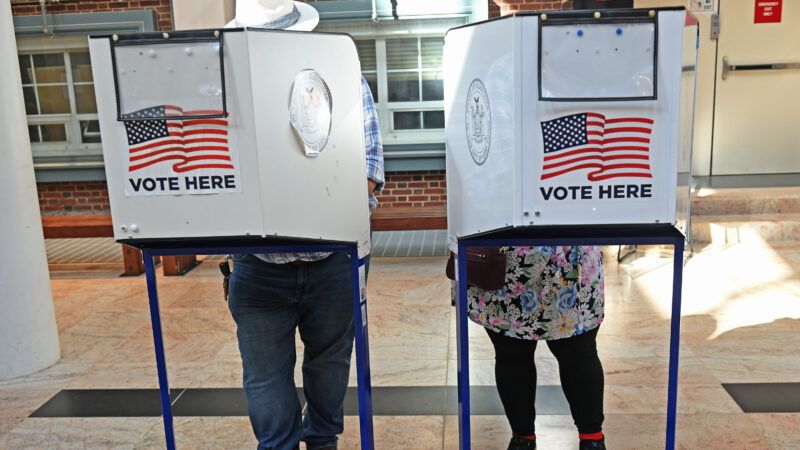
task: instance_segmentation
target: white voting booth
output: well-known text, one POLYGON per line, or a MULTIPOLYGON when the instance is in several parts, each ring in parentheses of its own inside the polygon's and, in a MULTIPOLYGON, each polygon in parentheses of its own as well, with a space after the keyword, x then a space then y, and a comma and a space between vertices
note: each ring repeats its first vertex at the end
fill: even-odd
POLYGON ((370 243, 359 60, 350 36, 316 33, 236 29, 96 37, 89 40, 115 236, 118 240, 187 239, 272 236, 357 242, 360 258, 369 253, 370 243))
POLYGON ((365 156, 360 63, 353 40, 348 35, 256 29, 223 29, 90 37, 90 49, 115 239, 143 250, 167 449, 176 448, 153 257, 167 255, 267 253, 331 251, 348 254, 352 281, 359 411, 362 448, 373 449, 373 440, 366 301, 366 258, 370 252, 370 229, 365 156))
POLYGON ((666 449, 674 448, 676 416, 681 287, 684 242, 689 229, 691 154, 698 25, 681 7, 647 10, 570 11, 520 14, 451 29, 446 36, 444 52, 449 243, 457 258, 456 270, 460 449, 470 449, 470 412, 466 250, 476 247, 567 245, 662 244, 675 248, 667 405, 666 449))
MULTIPOLYGON (((689 83, 683 82, 685 13, 683 9, 635 12, 573 12, 521 15, 453 29, 447 34, 444 54, 447 156, 448 211, 451 247, 458 238, 497 229, 534 225, 628 224, 670 223, 683 228, 687 216, 692 106, 681 86, 694 88, 693 72, 689 83), (680 127, 687 116, 689 127, 680 127)), ((696 26, 688 38, 692 51, 696 40, 696 26)))

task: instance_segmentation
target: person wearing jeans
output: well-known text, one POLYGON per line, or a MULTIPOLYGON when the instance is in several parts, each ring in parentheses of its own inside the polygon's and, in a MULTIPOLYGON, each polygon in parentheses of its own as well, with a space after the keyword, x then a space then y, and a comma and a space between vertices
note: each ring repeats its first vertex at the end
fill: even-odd
MULTIPOLYGON (((302 440, 308 450, 329 450, 337 448, 337 441, 344 428, 343 404, 348 382, 354 335, 353 300, 349 257, 342 253, 281 253, 253 255, 234 255, 234 268, 229 278, 228 305, 236 325, 243 368, 243 381, 249 417, 260 450, 296 450, 302 440), (294 371, 296 361, 295 340, 297 331, 304 345, 302 375, 306 409, 302 411, 296 390, 294 371)), ((320 17, 311 5, 289 0, 237 0, 236 18, 228 26, 311 31, 316 25, 320 17)), ((365 148, 369 205, 370 211, 377 207, 376 193, 384 185, 383 152, 377 113, 368 82, 362 77, 362 112, 365 148)), ((338 149, 358 151, 362 149, 338 149)))
POLYGON ((604 376, 596 345, 596 337, 604 316, 604 281, 600 248, 591 246, 560 246, 556 247, 510 247, 502 249, 506 255, 506 276, 504 286, 499 291, 486 291, 474 286, 468 287, 468 311, 470 319, 484 327, 494 347, 496 356, 495 373, 497 389, 513 434, 508 446, 509 450, 536 449, 535 417, 536 373, 534 354, 539 340, 544 340, 558 362, 561 385, 579 434, 579 450, 606 449, 602 432, 604 376))

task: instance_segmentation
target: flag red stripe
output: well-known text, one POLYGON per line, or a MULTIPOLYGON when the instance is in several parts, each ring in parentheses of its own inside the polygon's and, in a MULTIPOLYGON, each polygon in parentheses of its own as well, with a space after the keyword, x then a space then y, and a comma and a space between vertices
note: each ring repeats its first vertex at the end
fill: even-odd
POLYGON ((621 137, 619 138, 607 138, 602 141, 606 144, 610 143, 625 142, 647 143, 647 144, 651 143, 649 138, 632 137, 621 137))
POLYGON ((588 116, 586 117, 596 118, 605 119, 605 116, 601 114, 589 112, 585 114, 588 116))
POLYGON ((613 119, 607 119, 605 124, 611 124, 629 122, 644 123, 648 124, 652 124, 655 122, 651 119, 647 118, 615 118, 613 119))
MULTIPOLYGON (((648 155, 626 155, 595 155, 580 157, 545 165, 543 166, 543 170, 546 170, 571 164, 578 162, 592 160, 606 161, 621 160, 629 160, 633 159, 644 160, 650 160, 648 155)), ((610 167, 609 165, 604 167, 610 167)))
POLYGON ((618 128, 609 128, 605 130, 605 133, 613 133, 626 132, 641 133, 645 133, 649 134, 651 132, 651 128, 631 127, 622 127, 618 128))
POLYGON ((610 147, 606 148, 596 147, 591 147, 565 152, 561 152, 543 157, 545 162, 585 153, 603 153, 617 151, 626 151, 649 152, 649 147, 629 146, 618 146, 616 147, 610 147))
POLYGON ((609 174, 605 174, 602 172, 597 173, 590 173, 588 178, 592 181, 601 181, 613 178, 631 177, 634 178, 653 178, 650 173, 636 172, 628 172, 609 174))
POLYGON ((587 121, 586 125, 589 126, 603 127, 604 126, 604 122, 599 122, 587 121))
POLYGON ((180 152, 187 153, 203 151, 215 151, 228 152, 227 147, 221 147, 208 146, 204 147, 194 147, 186 149, 178 147, 172 147, 143 154, 133 155, 130 157, 130 161, 136 161, 149 158, 161 154, 173 152, 180 152))
POLYGON ((184 120, 183 123, 184 126, 207 125, 213 125, 226 126, 228 125, 228 121, 224 119, 196 119, 192 120, 184 120))
POLYGON ((136 165, 130 166, 129 171, 132 172, 149 166, 158 163, 171 160, 179 160, 182 162, 189 162, 203 160, 216 160, 231 161, 230 157, 226 155, 207 155, 196 157, 188 157, 181 155, 169 155, 136 165))
POLYGON ((542 174, 541 179, 544 180, 562 175, 566 173, 578 170, 589 168, 593 168, 602 169, 603 165, 599 163, 588 163, 561 170, 556 172, 544 173, 542 174))
POLYGON ((215 168, 220 169, 234 169, 234 166, 231 164, 207 164, 193 165, 188 167, 184 167, 179 164, 173 165, 173 170, 178 173, 186 172, 194 170, 215 168))

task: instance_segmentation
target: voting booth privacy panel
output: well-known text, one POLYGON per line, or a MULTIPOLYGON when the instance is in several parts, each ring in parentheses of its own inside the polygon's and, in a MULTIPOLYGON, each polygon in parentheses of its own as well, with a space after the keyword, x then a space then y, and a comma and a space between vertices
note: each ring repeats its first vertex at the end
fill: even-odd
POLYGON ((444 50, 447 157, 448 211, 451 249, 455 250, 457 239, 493 230, 529 225, 674 224, 685 231, 688 215, 697 25, 687 19, 683 8, 654 10, 568 11, 551 14, 520 14, 449 30, 444 50))
POLYGON ((112 215, 117 240, 132 242, 168 239, 245 238, 273 236, 357 243, 360 258, 369 253, 369 224, 359 63, 354 42, 346 35, 246 29, 230 29, 93 37, 89 40, 112 215))

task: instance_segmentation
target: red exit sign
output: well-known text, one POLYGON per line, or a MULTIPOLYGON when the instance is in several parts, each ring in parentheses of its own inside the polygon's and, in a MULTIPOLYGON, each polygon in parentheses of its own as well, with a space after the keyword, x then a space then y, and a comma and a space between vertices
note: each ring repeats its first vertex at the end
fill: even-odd
POLYGON ((777 23, 781 22, 782 0, 755 0, 755 12, 754 23, 777 23))

